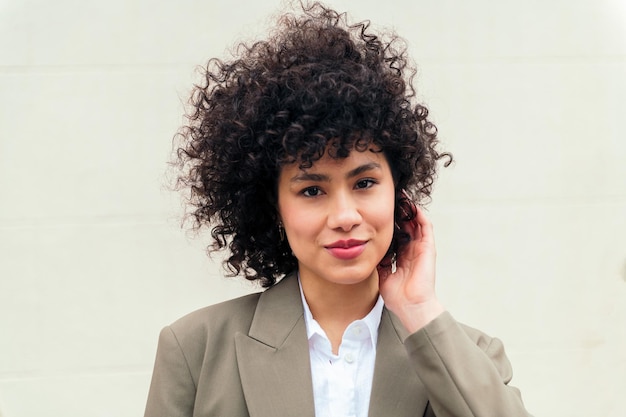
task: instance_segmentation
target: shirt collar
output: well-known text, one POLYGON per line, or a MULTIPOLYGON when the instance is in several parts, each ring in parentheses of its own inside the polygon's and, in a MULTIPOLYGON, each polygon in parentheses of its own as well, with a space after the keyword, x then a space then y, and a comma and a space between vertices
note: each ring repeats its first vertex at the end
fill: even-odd
MULTIPOLYGON (((385 303, 379 293, 377 301, 371 311, 363 318, 359 320, 355 320, 355 322, 362 321, 368 328, 372 344, 375 348, 377 346, 378 330, 381 321, 382 311, 385 303)), ((304 315, 307 333, 307 337, 309 341, 317 334, 326 339, 328 339, 326 334, 319 324, 313 317, 303 292, 299 274, 298 276, 298 281, 302 303, 304 310, 304 315)))

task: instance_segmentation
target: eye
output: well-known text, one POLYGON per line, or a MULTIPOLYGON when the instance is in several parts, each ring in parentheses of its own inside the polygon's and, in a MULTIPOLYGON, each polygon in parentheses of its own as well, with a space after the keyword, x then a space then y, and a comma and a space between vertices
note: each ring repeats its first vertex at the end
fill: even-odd
POLYGON ((302 195, 306 197, 315 197, 321 195, 322 193, 320 188, 316 186, 311 186, 313 187, 308 187, 301 191, 302 195))
POLYGON ((366 189, 371 187, 377 183, 375 180, 371 179, 362 179, 358 181, 355 186, 356 189, 366 189))

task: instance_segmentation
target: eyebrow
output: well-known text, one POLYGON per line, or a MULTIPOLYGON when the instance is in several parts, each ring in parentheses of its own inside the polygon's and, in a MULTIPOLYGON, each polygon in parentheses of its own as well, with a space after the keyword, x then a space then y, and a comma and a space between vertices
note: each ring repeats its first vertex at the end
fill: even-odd
MULTIPOLYGON (((328 182, 332 179, 327 174, 303 172, 295 176, 290 179, 290 182, 302 182, 306 181, 321 182, 328 182)), ((346 178, 352 178, 357 176, 365 172, 381 168, 380 164, 375 162, 371 162, 359 166, 351 170, 346 174, 346 178)))

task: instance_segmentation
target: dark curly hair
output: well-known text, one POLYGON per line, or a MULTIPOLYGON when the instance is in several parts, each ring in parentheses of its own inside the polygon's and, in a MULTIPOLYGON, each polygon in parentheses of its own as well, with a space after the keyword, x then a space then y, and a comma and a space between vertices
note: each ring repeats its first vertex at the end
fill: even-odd
POLYGON ((446 158, 446 166, 452 161, 451 154, 437 152, 437 129, 428 119, 428 110, 424 105, 411 103, 416 95, 411 81, 416 72, 409 64, 403 42, 396 35, 386 36, 373 34, 368 21, 350 25, 345 16, 318 3, 302 6, 302 14, 285 13, 268 39, 238 46, 236 58, 229 60, 211 59, 203 70, 203 83, 195 86, 190 100, 191 110, 187 116, 188 122, 176 136, 176 164, 181 169, 177 185, 190 190, 189 201, 194 228, 211 227, 212 242, 208 252, 228 248, 230 253, 224 262, 231 276, 242 275, 249 280, 259 280, 263 287, 272 286, 280 277, 296 269, 297 263, 286 240, 280 238, 277 204, 277 183, 280 170, 285 164, 299 163, 301 168, 309 167, 326 153, 334 158, 346 158, 353 149, 361 150, 374 149, 383 152, 391 168, 396 190, 396 230, 386 258, 389 262, 409 239, 397 226, 414 212, 408 208, 409 198, 419 201, 427 200, 430 195, 439 159, 446 158))

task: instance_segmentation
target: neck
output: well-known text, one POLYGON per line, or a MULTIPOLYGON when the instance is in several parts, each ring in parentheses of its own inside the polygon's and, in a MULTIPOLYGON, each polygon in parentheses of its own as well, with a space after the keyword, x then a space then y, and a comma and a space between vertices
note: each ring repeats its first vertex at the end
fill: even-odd
POLYGON ((337 354, 343 334, 348 325, 354 321, 364 318, 374 306, 378 298, 378 276, 375 270, 370 277, 360 282, 353 284, 339 284, 307 277, 307 275, 301 274, 300 279, 303 292, 312 315, 329 337, 334 353, 337 354))

